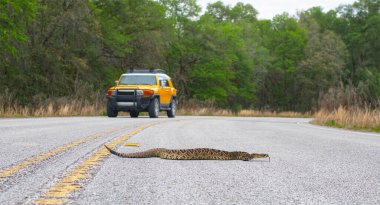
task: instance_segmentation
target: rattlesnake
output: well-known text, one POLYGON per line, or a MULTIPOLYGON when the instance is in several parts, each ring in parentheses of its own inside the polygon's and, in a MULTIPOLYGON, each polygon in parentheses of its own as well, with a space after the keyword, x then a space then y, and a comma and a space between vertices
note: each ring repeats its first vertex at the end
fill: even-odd
POLYGON ((142 152, 130 153, 120 153, 111 149, 105 145, 105 146, 111 153, 120 157, 129 158, 145 158, 158 157, 163 159, 180 160, 239 160, 248 161, 254 158, 268 158, 270 159, 268 154, 260 154, 254 153, 250 154, 246 152, 237 151, 231 152, 220 150, 207 148, 187 149, 174 149, 156 148, 147 150, 142 152))

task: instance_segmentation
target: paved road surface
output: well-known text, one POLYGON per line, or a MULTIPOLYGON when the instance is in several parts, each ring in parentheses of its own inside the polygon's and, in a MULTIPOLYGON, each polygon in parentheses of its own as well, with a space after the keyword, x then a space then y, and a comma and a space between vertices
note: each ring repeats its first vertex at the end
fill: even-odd
POLYGON ((322 127, 308 124, 309 119, 264 118, 196 117, 185 117, 152 119, 144 117, 136 119, 121 117, 112 119, 104 117, 69 117, 65 118, 0 119, 0 204, 160 204, 380 204, 380 134, 357 132, 322 127), (121 152, 133 152, 158 147, 177 149, 192 148, 212 148, 233 151, 237 150, 250 152, 267 153, 271 156, 271 163, 266 160, 240 161, 178 161, 155 158, 139 159, 126 159, 110 155, 102 146, 106 143, 121 152), (141 147, 126 147, 124 142, 133 142, 140 143, 141 147))

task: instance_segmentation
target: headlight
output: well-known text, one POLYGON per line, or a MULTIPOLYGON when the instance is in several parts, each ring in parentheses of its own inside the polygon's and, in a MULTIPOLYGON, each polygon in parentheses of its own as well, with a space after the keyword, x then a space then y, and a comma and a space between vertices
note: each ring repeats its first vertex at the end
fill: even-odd
POLYGON ((144 95, 144 91, 142 90, 137 90, 136 93, 138 95, 144 95))

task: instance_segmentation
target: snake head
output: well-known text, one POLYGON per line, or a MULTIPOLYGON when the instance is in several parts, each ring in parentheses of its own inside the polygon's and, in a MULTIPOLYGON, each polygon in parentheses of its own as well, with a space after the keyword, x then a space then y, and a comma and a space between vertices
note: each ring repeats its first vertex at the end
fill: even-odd
POLYGON ((255 153, 255 158, 267 158, 270 156, 267 154, 259 154, 255 153))
POLYGON ((251 160, 255 158, 267 158, 270 156, 267 154, 262 154, 254 153, 250 154, 245 152, 235 152, 236 159, 239 160, 247 161, 251 160))
POLYGON ((251 155, 252 159, 255 158, 269 158, 269 156, 270 155, 266 154, 252 153, 251 155))

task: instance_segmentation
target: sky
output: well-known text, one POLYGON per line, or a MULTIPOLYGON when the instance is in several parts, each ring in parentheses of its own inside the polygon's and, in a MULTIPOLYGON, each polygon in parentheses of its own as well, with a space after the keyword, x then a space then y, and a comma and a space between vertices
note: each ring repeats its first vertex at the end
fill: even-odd
MULTIPOLYGON (((297 11, 305 10, 315 6, 320 6, 326 11, 331 10, 329 9, 334 9, 340 5, 345 4, 352 4, 356 0, 220 0, 225 4, 230 5, 234 5, 239 2, 248 3, 252 5, 259 12, 258 19, 272 19, 275 15, 280 14, 287 12, 292 15, 296 15, 297 11)), ((212 3, 218 0, 198 0, 198 4, 200 4, 203 12, 205 11, 208 3, 212 3)))

